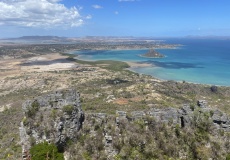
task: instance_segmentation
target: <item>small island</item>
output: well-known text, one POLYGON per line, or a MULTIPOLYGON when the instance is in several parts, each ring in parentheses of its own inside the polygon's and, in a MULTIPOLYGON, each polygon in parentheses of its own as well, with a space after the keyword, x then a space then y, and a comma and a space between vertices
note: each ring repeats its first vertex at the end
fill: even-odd
POLYGON ((151 58, 163 58, 166 56, 162 54, 154 50, 155 49, 151 49, 146 53, 139 56, 151 58))

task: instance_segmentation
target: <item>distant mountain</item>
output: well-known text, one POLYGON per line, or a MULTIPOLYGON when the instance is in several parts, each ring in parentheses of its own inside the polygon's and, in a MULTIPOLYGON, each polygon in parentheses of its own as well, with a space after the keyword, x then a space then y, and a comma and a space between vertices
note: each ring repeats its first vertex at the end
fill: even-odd
POLYGON ((51 44, 68 43, 74 43, 79 40, 77 39, 79 38, 69 38, 65 37, 51 36, 21 36, 23 37, 13 38, 0 39, 0 41, 7 43, 18 43, 35 44, 51 44))
POLYGON ((65 37, 51 36, 21 36, 23 37, 14 38, 10 38, 7 40, 58 40, 69 39, 65 37))

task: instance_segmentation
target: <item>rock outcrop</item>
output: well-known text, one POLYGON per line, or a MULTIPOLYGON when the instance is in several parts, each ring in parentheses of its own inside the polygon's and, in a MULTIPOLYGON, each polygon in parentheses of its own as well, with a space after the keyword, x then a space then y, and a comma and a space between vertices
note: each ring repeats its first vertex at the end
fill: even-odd
MULTIPOLYGON (((170 123, 174 124, 174 125, 178 124, 179 125, 183 128, 184 127, 189 127, 194 123, 195 119, 198 120, 202 115, 200 114, 206 114, 208 115, 208 119, 211 123, 214 128, 212 129, 221 129, 225 131, 230 132, 230 119, 228 115, 224 113, 217 109, 215 110, 211 109, 208 105, 206 100, 200 100, 197 102, 197 106, 195 106, 185 105, 178 109, 176 108, 169 108, 161 109, 153 108, 147 111, 139 111, 131 112, 130 116, 126 116, 127 121, 128 120, 132 120, 131 121, 139 119, 143 119, 147 121, 145 122, 148 123, 148 121, 147 117, 153 117, 155 121, 169 124, 170 123)), ((123 113, 127 113, 122 111, 117 111, 117 113, 116 122, 118 126, 119 124, 120 119, 124 119, 125 118, 123 113)))
POLYGON ((78 132, 81 127, 84 120, 84 114, 81 108, 80 101, 80 97, 79 93, 72 89, 70 90, 65 90, 57 91, 53 93, 43 96, 32 99, 34 100, 29 100, 24 103, 22 107, 24 112, 25 117, 23 119, 19 128, 21 141, 23 152, 27 152, 33 144, 42 142, 47 141, 56 144, 60 151, 62 150, 68 140, 76 140, 76 132, 78 132))

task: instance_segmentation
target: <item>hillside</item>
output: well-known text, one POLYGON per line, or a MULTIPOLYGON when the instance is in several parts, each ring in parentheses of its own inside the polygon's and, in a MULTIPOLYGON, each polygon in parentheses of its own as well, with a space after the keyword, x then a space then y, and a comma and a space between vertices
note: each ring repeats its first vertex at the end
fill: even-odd
MULTIPOLYGON (((194 84, 186 82, 162 81, 150 76, 137 74, 124 69, 129 66, 124 62, 108 61, 87 62, 54 53, 39 52, 31 54, 26 52, 23 57, 16 57, 22 53, 20 49, 14 50, 12 58, 9 54, 7 58, 1 59, 0 96, 0 134, 1 140, 0 159, 20 159, 25 150, 22 146, 27 143, 36 148, 36 143, 50 139, 50 143, 58 147, 60 153, 70 160, 79 159, 132 159, 213 159, 225 159, 229 156, 230 150, 229 117, 230 109, 229 104, 230 88, 228 87, 194 84), (80 113, 84 113, 84 123, 82 121, 80 113), (28 138, 25 142, 21 135, 28 138), (28 54, 33 57, 27 58, 28 54)), ((53 51, 49 48, 54 46, 46 46, 48 51, 53 51)), ((32 47, 21 47, 26 50, 32 47)))

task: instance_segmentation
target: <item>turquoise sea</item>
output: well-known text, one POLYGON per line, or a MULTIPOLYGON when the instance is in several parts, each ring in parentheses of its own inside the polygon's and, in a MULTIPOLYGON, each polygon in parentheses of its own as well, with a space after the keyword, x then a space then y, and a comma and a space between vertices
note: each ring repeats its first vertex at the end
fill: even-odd
POLYGON ((193 83, 210 84, 228 86, 230 86, 230 40, 210 39, 191 39, 184 38, 180 39, 166 39, 164 43, 169 44, 179 44, 183 45, 175 49, 157 49, 157 51, 165 55, 165 58, 146 58, 138 56, 145 53, 149 50, 114 50, 92 51, 94 50, 78 51, 74 52, 74 54, 79 54, 81 59, 88 60, 114 60, 135 62, 142 63, 149 63, 153 65, 152 67, 134 68, 130 69, 139 73, 151 75, 154 77, 165 80, 171 80, 193 82, 193 83))

